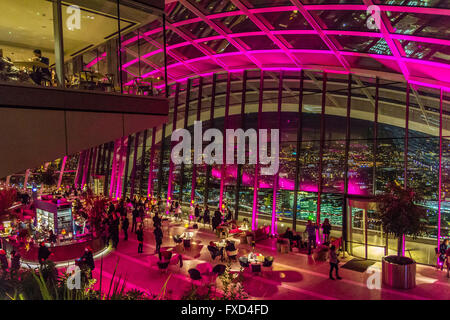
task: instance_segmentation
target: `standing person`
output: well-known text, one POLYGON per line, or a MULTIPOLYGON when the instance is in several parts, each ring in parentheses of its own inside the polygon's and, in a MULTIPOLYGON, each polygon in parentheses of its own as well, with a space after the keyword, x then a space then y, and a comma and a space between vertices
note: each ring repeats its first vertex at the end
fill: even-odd
POLYGON ((156 212, 153 218, 153 224, 155 228, 157 227, 161 227, 161 218, 159 216, 158 212, 156 212))
POLYGON ((143 245, 144 237, 143 224, 141 223, 136 231, 137 237, 138 243, 139 241, 138 248, 138 253, 142 253, 143 251, 143 245))
POLYGON ((124 239, 125 241, 128 240, 128 235, 129 221, 128 217, 124 216, 126 217, 123 217, 122 224, 122 228, 124 235, 124 239))
MULTIPOLYGON (((30 75, 30 77, 37 85, 41 85, 42 80, 45 80, 50 81, 51 79, 51 74, 48 68, 42 67, 33 67, 33 71, 30 75)), ((33 61, 41 62, 42 63, 48 66, 49 66, 49 60, 47 57, 43 57, 40 49, 35 49, 33 52, 34 56, 33 61)))
POLYGON ((115 211, 115 207, 113 203, 111 202, 109 206, 108 213, 109 214, 111 214, 115 211))
POLYGON ((332 275, 333 268, 335 270, 336 277, 338 280, 343 279, 339 276, 338 271, 338 267, 339 261, 337 258, 336 248, 335 245, 332 245, 330 249, 329 256, 330 269, 329 273, 329 277, 331 280, 335 280, 332 275))
POLYGON ((179 206, 176 209, 176 216, 177 220, 182 220, 182 216, 183 212, 182 213, 181 205, 177 205, 179 206))
POLYGON ((14 250, 12 251, 11 252, 11 277, 12 277, 16 276, 20 268, 21 264, 21 257, 20 253, 14 250))
POLYGON ((203 220, 204 224, 210 224, 210 212, 208 206, 206 206, 204 211, 203 220))
POLYGON ((331 229, 332 228, 328 218, 326 218, 323 223, 322 225, 323 235, 323 243, 327 243, 330 241, 330 237, 331 229))
POLYGON ((438 265, 442 272, 442 270, 443 270, 446 258, 446 253, 448 248, 449 250, 449 239, 444 239, 439 248, 439 265, 438 265))
POLYGON ((116 249, 118 245, 119 239, 119 223, 120 225, 119 214, 117 213, 113 213, 112 217, 113 217, 111 222, 110 225, 110 237, 112 240, 113 244, 113 248, 116 249))
POLYGON ((101 232, 101 236, 105 245, 108 246, 109 246, 109 239, 110 241, 109 234, 109 222, 107 217, 104 217, 102 223, 101 232))
POLYGON ((136 231, 137 223, 137 219, 139 216, 139 212, 137 208, 138 207, 134 207, 133 211, 132 212, 132 225, 131 232, 132 232, 136 231))
POLYGON ((0 250, 0 262, 3 274, 1 275, 4 277, 5 277, 8 269, 8 262, 5 250, 1 249, 0 250))
POLYGON ((447 278, 449 278, 450 276, 450 247, 448 250, 447 248, 446 256, 447 272, 447 278))
POLYGON ((41 265, 45 263, 48 258, 51 254, 51 252, 46 246, 44 241, 43 240, 40 244, 40 246, 38 252, 38 260, 41 265))
POLYGON ((308 220, 305 231, 308 235, 308 255, 312 254, 311 253, 311 248, 313 244, 314 248, 315 250, 316 248, 316 234, 317 226, 313 224, 311 220, 308 220))
POLYGON ((155 253, 160 253, 160 248, 162 243, 163 235, 162 229, 158 226, 156 226, 154 232, 156 244, 156 249, 155 253))
POLYGON ((232 219, 232 213, 230 209, 230 208, 227 207, 226 211, 226 215, 225 220, 227 221, 231 221, 232 219))
POLYGON ((141 221, 143 224, 145 216, 145 211, 143 205, 139 205, 139 210, 138 210, 140 219, 140 223, 141 221))
POLYGON ((48 242, 50 242, 53 247, 57 241, 57 237, 54 233, 53 230, 50 230, 49 233, 48 242))
POLYGON ((222 221, 222 217, 220 211, 218 210, 216 210, 212 219, 212 230, 215 231, 219 225, 220 225, 222 221))
POLYGON ((91 247, 87 246, 83 255, 80 259, 80 262, 86 265, 90 270, 92 272, 93 269, 94 271, 95 265, 93 255, 93 251, 91 247))
POLYGON ((196 204, 194 212, 195 217, 195 221, 198 222, 200 215, 200 209, 198 204, 196 204))

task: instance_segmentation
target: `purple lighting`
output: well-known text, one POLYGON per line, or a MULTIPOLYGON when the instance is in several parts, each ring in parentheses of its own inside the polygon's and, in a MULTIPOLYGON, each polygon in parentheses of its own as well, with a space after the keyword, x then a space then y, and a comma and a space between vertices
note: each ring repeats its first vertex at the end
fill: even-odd
MULTIPOLYGON (((358 60, 352 60, 350 56, 366 57, 375 63, 379 62, 385 65, 385 70, 373 70, 393 80, 400 75, 406 80, 420 82, 421 85, 434 87, 436 81, 439 87, 450 88, 450 73, 430 72, 424 77, 420 69, 432 62, 447 70, 450 68, 448 63, 411 58, 405 51, 402 43, 423 43, 429 45, 449 46, 450 40, 437 37, 399 33, 386 16, 386 12, 449 16, 449 10, 437 8, 425 7, 379 5, 382 17, 381 29, 374 32, 353 30, 337 30, 327 27, 327 22, 317 15, 317 11, 357 11, 364 12, 375 3, 371 0, 365 0, 363 4, 351 5, 332 4, 306 5, 298 0, 290 0, 293 5, 263 8, 250 8, 239 0, 229 0, 237 7, 235 11, 206 14, 195 5, 187 1, 179 1, 196 17, 181 21, 168 21, 167 28, 183 40, 171 44, 167 47, 168 53, 174 61, 168 65, 168 77, 176 81, 207 73, 211 71, 260 68, 273 68, 278 70, 282 67, 325 71, 331 73, 348 73, 359 74, 364 67, 358 65, 358 60), (384 39, 391 54, 374 54, 347 50, 339 43, 339 37, 362 37, 368 39, 384 39), (288 13, 296 11, 306 20, 308 26, 299 30, 291 29, 278 30, 263 18, 265 14, 288 13), (221 23, 224 19, 246 15, 258 30, 233 32, 221 23), (326 47, 319 50, 312 48, 297 48, 287 40, 287 36, 300 36, 303 35, 316 36, 326 47), (273 42, 275 48, 268 50, 251 50, 247 44, 254 37, 266 37, 273 42), (200 22, 206 24, 215 34, 205 33, 203 37, 196 37, 183 31, 187 27, 200 22), (233 50, 225 53, 209 48, 206 42, 227 41, 233 50), (181 55, 179 50, 193 46, 202 54, 186 57, 181 55), (392 61, 391 65, 385 61, 392 61)), ((144 78, 164 72, 164 68, 147 59, 161 52, 162 47, 155 39, 162 31, 162 27, 142 33, 142 38, 149 42, 151 50, 123 65, 124 70, 134 66, 141 60, 153 69, 142 75, 144 78)), ((123 42, 123 47, 134 45, 139 37, 135 36, 123 42)), ((127 81, 125 85, 130 85, 132 81, 127 81)))

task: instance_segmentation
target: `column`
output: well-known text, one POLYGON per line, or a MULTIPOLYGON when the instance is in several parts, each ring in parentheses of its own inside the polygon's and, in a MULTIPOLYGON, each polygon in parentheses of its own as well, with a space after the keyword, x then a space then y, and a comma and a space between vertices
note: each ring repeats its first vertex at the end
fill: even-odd
POLYGON ((26 169, 24 183, 23 187, 25 191, 27 190, 27 186, 29 177, 31 171, 30 169, 26 169))
MULTIPOLYGON (((319 167, 318 174, 319 174, 318 193, 317 208, 316 225, 320 225, 321 201, 322 186, 323 180, 322 171, 323 162, 323 154, 325 135, 325 119, 326 97, 327 79, 327 75, 324 71, 323 76, 322 99, 321 119, 320 132, 320 139, 319 162, 319 167)), ((319 228, 316 233, 316 239, 320 239, 319 236, 319 228)))
POLYGON ((349 180, 348 177, 348 173, 349 169, 348 162, 350 143, 350 132, 351 128, 350 125, 352 94, 352 76, 350 73, 348 76, 347 99, 346 122, 345 150, 345 154, 344 177, 344 201, 343 206, 342 229, 342 235, 344 242, 343 242, 346 249, 346 244, 348 239, 347 232, 347 215, 349 214, 347 211, 348 187, 349 180))
MULTIPOLYGON (((241 119, 241 128, 244 128, 245 124, 245 113, 246 95, 246 91, 247 79, 248 75, 247 70, 244 70, 243 75, 243 80, 241 99, 241 111, 240 115, 241 119)), ((242 164, 238 164, 237 167, 237 171, 235 195, 235 220, 238 220, 239 204, 239 193, 242 181, 242 164)))
POLYGON ((113 160, 112 159, 111 178, 109 188, 109 197, 113 197, 114 188, 116 179, 117 171, 117 159, 118 155, 117 155, 120 144, 121 139, 117 139, 114 143, 114 146, 112 154, 113 160))
POLYGON ((259 165, 259 129, 261 128, 262 108, 263 102, 264 80, 264 71, 260 69, 260 80, 259 103, 258 111, 257 140, 257 150, 256 161, 254 173, 254 189, 253 198, 252 221, 252 230, 256 230, 258 226, 257 222, 258 198, 258 187, 259 165))
POLYGON ((294 231, 296 231, 297 215, 297 211, 298 193, 300 190, 299 182, 299 178, 301 174, 300 167, 300 156, 302 141, 302 121, 303 115, 302 117, 303 96, 304 74, 304 70, 301 70, 300 75, 299 97, 298 116, 297 140, 296 158, 295 181, 294 191, 293 212, 293 216, 292 227, 294 231))
POLYGON ((224 145, 223 159, 222 161, 223 163, 221 169, 220 193, 219 204, 219 208, 221 209, 223 205, 223 200, 224 188, 226 177, 226 148, 227 144, 226 135, 226 131, 228 127, 229 108, 230 102, 231 80, 231 74, 232 73, 228 72, 227 77, 226 97, 225 108, 225 113, 223 133, 224 145))
POLYGON ((439 248, 440 244, 441 234, 441 217, 442 183, 442 156, 443 140, 442 136, 443 126, 443 91, 444 90, 440 89, 440 104, 439 127, 439 172, 438 201, 438 223, 437 246, 435 247, 439 248))
MULTIPOLYGON (((192 81, 189 78, 187 81, 186 97, 185 104, 184 123, 183 128, 186 129, 188 128, 189 111, 190 109, 189 104, 190 106, 190 94, 192 81)), ((184 199, 183 195, 184 195, 185 178, 185 166, 184 162, 181 163, 180 174, 180 179, 181 183, 180 188, 180 203, 182 203, 184 199)))
POLYGON ((124 162, 125 162, 123 176, 124 177, 123 182, 123 187, 121 186, 119 194, 116 196, 122 196, 126 199, 128 180, 129 163, 129 159, 131 152, 131 144, 133 143, 134 137, 130 134, 127 139, 127 143, 126 154, 124 149, 124 157, 125 155, 124 162))
POLYGON ((61 186, 61 184, 63 176, 66 163, 67 160, 67 156, 64 156, 63 160, 61 165, 60 172, 58 180, 57 188, 59 189, 61 186))
MULTIPOLYGON (((200 121, 201 112, 202 100, 203 78, 201 76, 199 79, 198 95, 197 104, 197 121, 200 121)), ((195 163, 195 158, 194 160, 192 172, 191 194, 191 203, 192 205, 195 200, 195 196, 196 180, 196 172, 197 166, 195 163)))
POLYGON ((134 197, 135 181, 136 167, 138 152, 138 146, 139 142, 140 132, 137 132, 134 141, 135 139, 134 148, 134 152, 132 169, 130 179, 131 179, 130 192, 130 198, 134 197))
POLYGON ((153 167, 154 157, 155 141, 156 131, 156 127, 153 127, 152 130, 152 139, 150 153, 149 167, 149 171, 147 191, 147 195, 150 196, 150 195, 153 196, 154 195, 153 186, 153 167))
MULTIPOLYGON (((277 196, 278 186, 279 174, 279 170, 274 174, 273 187, 272 219, 271 222, 271 234, 273 235, 277 234, 277 196)), ((281 136, 282 138, 281 132, 282 128, 281 127, 281 112, 282 104, 283 82, 283 71, 280 71, 279 81, 278 96, 277 122, 277 127, 280 132, 279 136, 281 142, 281 136)), ((270 142, 273 143, 273 141, 270 142)))
POLYGON ((139 181, 139 193, 142 197, 143 193, 143 188, 144 179, 143 179, 145 171, 145 162, 146 150, 146 146, 148 130, 147 128, 144 132, 142 149, 141 156, 140 174, 139 181))
MULTIPOLYGON (((407 83, 406 92, 406 108, 405 123, 405 127, 404 160, 404 186, 406 189, 408 185, 407 180, 408 159, 409 139, 409 115, 410 93, 410 85, 411 84, 407 83)), ((405 255, 406 243, 406 237, 407 236, 403 235, 401 241, 402 255, 404 256, 405 255)))
MULTIPOLYGON (((210 115, 209 124, 209 128, 213 128, 214 126, 214 109, 215 103, 216 87, 217 75, 215 72, 213 75, 211 96, 210 115)), ((209 201, 209 192, 211 175, 212 165, 207 165, 206 176, 205 186, 204 199, 204 205, 207 205, 209 201)), ((219 207, 219 211, 223 208, 219 207)))
MULTIPOLYGON (((172 199, 172 195, 173 191, 172 189, 173 177, 174 164, 172 160, 170 154, 169 156, 169 164, 168 185, 167 196, 166 198, 168 202, 172 199)), ((176 131, 177 121, 178 106, 179 90, 179 83, 176 83, 176 84, 174 103, 173 119, 172 124, 172 132, 176 131)), ((170 141, 170 152, 174 146, 174 142, 170 141)))

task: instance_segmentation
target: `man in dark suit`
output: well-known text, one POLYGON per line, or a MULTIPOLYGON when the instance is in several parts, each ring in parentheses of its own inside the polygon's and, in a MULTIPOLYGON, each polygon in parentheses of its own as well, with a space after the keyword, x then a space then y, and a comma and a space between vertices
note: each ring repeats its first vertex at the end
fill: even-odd
MULTIPOLYGON (((51 81, 51 74, 49 68, 33 67, 33 71, 30 75, 31 79, 38 85, 41 85, 42 80, 46 80, 51 81)), ((36 61, 40 62, 48 66, 49 64, 49 60, 47 57, 43 57, 40 49, 35 49, 33 52, 34 56, 33 60, 36 61)))

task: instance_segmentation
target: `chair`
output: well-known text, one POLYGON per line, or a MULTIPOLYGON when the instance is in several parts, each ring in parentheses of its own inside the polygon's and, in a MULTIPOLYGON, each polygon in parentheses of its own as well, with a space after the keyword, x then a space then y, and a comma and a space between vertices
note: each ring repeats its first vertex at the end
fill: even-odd
POLYGON ((162 261, 169 260, 169 262, 172 256, 172 251, 161 251, 160 254, 160 260, 164 260, 162 261))
POLYGON ((207 248, 211 255, 212 260, 216 260, 215 259, 219 254, 219 249, 213 246, 209 245, 208 244, 207 248))
POLYGON ((191 240, 189 239, 184 239, 183 242, 184 247, 186 248, 190 248, 191 246, 191 240))
POLYGON ((183 241, 180 237, 179 235, 175 235, 171 238, 173 238, 173 241, 177 244, 181 244, 183 241))
POLYGON ((224 274, 226 269, 226 266, 222 264, 219 264, 215 266, 212 270, 212 272, 218 276, 220 276, 224 274))
POLYGON ((261 264, 251 264, 251 269, 252 273, 260 273, 261 271, 261 264))
POLYGON ((239 258, 239 262, 241 266, 241 267, 245 268, 249 267, 249 262, 247 257, 241 257, 239 258))
POLYGON ((238 252, 237 248, 236 250, 232 251, 226 251, 227 253, 227 255, 230 261, 232 260, 236 261, 237 256, 238 252))
POLYGON ((266 256, 268 257, 265 257, 263 264, 263 267, 271 267, 273 263, 274 257, 270 256, 266 256))
POLYGON ((192 279, 192 283, 193 285, 195 281, 200 282, 201 282, 202 278, 200 271, 194 268, 190 269, 188 271, 191 281, 192 279))
POLYGON ((161 261, 157 261, 158 269, 162 272, 167 272, 168 267, 170 262, 170 260, 159 260, 161 261))
POLYGON ((115 92, 114 79, 114 74, 108 73, 106 74, 105 75, 106 81, 102 82, 101 85, 103 88, 105 92, 115 92))

